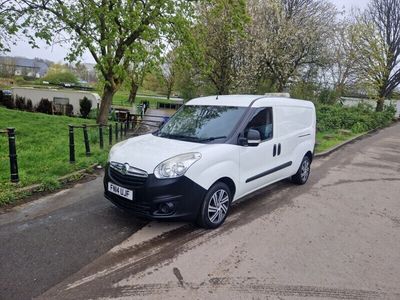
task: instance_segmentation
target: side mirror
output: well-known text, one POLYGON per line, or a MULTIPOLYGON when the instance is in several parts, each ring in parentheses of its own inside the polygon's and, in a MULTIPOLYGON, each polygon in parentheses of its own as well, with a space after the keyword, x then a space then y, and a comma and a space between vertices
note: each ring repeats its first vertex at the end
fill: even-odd
POLYGON ((253 147, 258 146, 261 141, 260 131, 253 129, 249 129, 248 133, 247 134, 247 145, 253 147))

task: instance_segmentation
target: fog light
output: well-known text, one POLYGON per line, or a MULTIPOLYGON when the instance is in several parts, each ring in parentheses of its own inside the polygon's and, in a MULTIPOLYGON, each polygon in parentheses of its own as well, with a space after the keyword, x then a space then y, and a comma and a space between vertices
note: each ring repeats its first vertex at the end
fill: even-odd
POLYGON ((174 204, 171 202, 168 202, 160 204, 159 208, 160 212, 164 214, 168 214, 172 212, 174 208, 174 204))

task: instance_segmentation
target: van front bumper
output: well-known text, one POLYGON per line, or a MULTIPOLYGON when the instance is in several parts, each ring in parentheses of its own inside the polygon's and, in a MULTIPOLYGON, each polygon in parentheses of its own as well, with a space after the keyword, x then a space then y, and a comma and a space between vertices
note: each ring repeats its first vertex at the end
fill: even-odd
POLYGON ((139 183, 135 178, 131 178, 118 174, 107 165, 105 170, 104 183, 104 196, 115 205, 136 215, 152 219, 172 219, 195 220, 207 190, 203 188, 185 176, 171 179, 157 179, 152 173, 145 179, 142 178, 139 183), (108 183, 110 182, 133 191, 133 200, 129 200, 108 191, 108 183))

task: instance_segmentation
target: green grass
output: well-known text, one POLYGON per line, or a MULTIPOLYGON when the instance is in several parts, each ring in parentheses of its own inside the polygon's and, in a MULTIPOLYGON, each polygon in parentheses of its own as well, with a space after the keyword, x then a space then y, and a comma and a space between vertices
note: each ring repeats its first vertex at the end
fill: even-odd
POLYGON ((325 132, 318 132, 316 138, 317 141, 316 150, 317 153, 323 152, 345 141, 355 137, 362 134, 358 133, 354 133, 350 131, 338 130, 331 130, 333 131, 325 132))
MULTIPOLYGON (((145 95, 137 95, 136 97, 135 104, 138 105, 143 101, 149 101, 150 103, 150 108, 156 108, 158 102, 161 103, 174 103, 176 102, 165 99, 155 98, 151 96, 156 96, 156 94, 154 93, 146 93, 146 97, 145 95)), ((129 91, 119 91, 114 95, 113 100, 113 105, 128 107, 132 107, 132 104, 128 102, 129 91)))
MULTIPOLYGON (((85 123, 89 124, 93 124, 95 120, 87 120, 62 116, 54 116, 37 113, 31 113, 14 110, 10 110, 0 107, 0 130, 9 127, 16 127, 16 141, 20 182, 18 185, 14 185, 9 182, 9 175, 8 141, 6 134, 0 134, 0 205, 12 202, 20 196, 15 193, 18 188, 34 184, 43 184, 43 189, 50 190, 57 187, 57 178, 70 173, 87 167, 97 162, 102 163, 106 161, 108 153, 108 147, 101 151, 98 144, 92 143, 98 141, 98 132, 97 128, 89 128, 89 138, 91 142, 91 149, 92 155, 86 158, 84 147, 82 129, 75 129, 76 164, 69 164, 69 155, 68 124, 80 125, 85 123)), ((107 146, 108 134, 104 139, 107 146)), ((107 130, 103 130, 107 134, 107 130)))

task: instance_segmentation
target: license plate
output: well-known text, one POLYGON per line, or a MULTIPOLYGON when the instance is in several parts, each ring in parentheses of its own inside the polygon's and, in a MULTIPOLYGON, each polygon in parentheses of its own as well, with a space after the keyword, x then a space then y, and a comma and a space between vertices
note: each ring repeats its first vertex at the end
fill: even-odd
POLYGON ((113 193, 130 200, 133 200, 133 191, 119 186, 109 182, 108 185, 108 191, 113 193))

